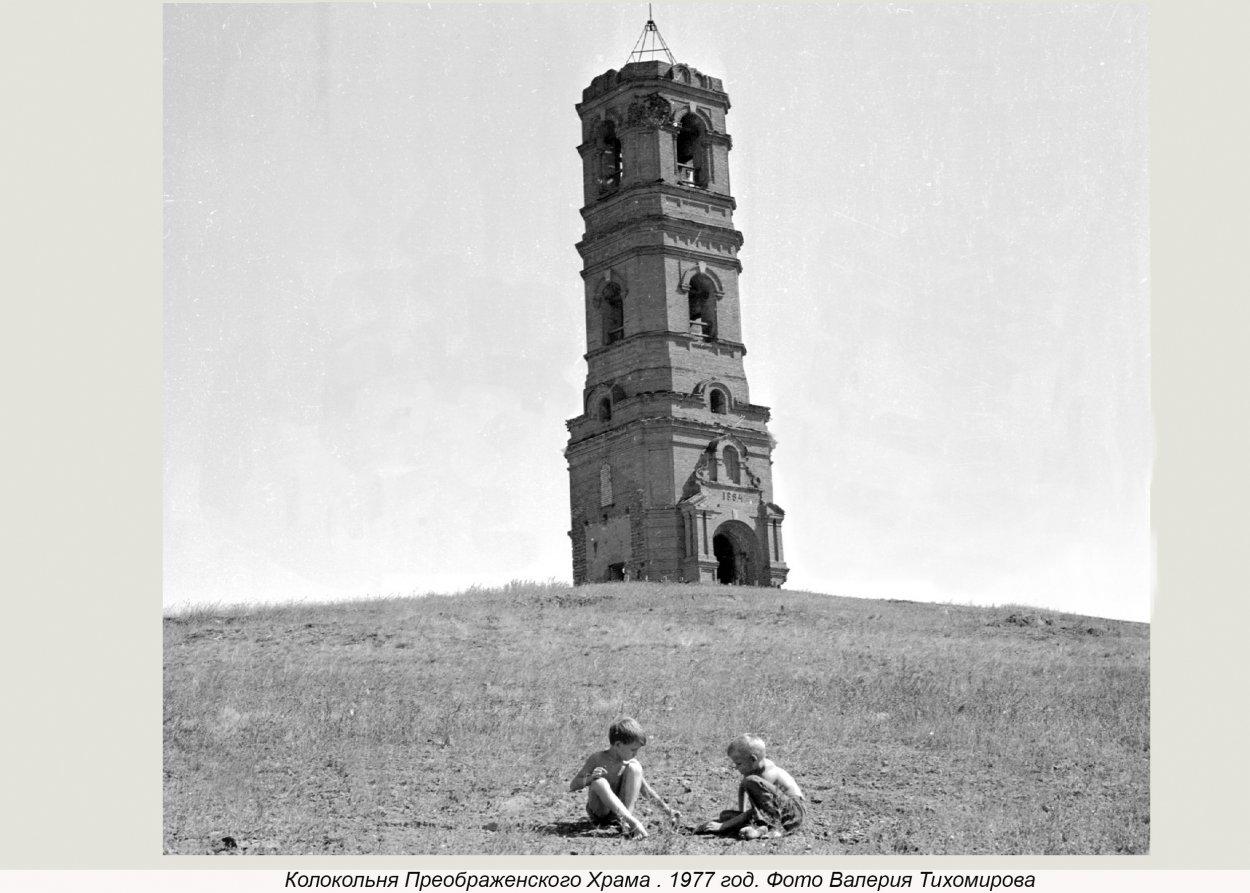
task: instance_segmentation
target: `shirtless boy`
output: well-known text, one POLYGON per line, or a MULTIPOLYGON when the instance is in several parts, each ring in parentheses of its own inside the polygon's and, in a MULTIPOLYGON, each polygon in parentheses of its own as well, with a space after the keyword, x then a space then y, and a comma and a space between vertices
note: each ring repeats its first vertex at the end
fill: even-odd
POLYGON ((765 743, 756 736, 742 735, 732 741, 727 750, 730 760, 743 777, 739 790, 737 813, 722 814, 722 821, 709 821, 698 828, 698 833, 735 834, 741 838, 779 837, 800 827, 806 815, 806 802, 801 790, 790 774, 765 757, 765 743))
POLYGON ((667 805, 654 791, 644 777, 642 767, 635 756, 648 739, 640 725, 633 718, 623 717, 609 728, 609 748, 589 755, 582 769, 571 779, 569 791, 588 789, 586 809, 595 825, 606 826, 616 822, 627 835, 642 838, 649 836, 645 828, 632 812, 640 792, 655 800, 671 819, 676 819, 679 813, 667 805))

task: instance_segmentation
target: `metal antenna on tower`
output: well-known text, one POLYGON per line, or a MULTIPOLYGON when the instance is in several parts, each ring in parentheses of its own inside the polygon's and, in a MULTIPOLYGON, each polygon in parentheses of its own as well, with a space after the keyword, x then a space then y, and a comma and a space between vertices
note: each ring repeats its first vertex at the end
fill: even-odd
POLYGON ((676 60, 667 46, 651 16, 651 4, 648 4, 648 19, 640 36, 629 56, 625 64, 646 61, 662 54, 670 64, 676 64, 676 60))

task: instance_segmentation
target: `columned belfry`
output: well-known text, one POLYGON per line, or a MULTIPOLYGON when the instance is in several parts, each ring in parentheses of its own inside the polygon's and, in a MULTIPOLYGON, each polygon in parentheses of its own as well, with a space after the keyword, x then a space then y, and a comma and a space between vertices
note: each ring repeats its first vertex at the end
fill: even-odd
POLYGON ((768 407, 751 404, 744 366, 738 283, 741 234, 733 227, 728 158, 732 142, 725 126, 730 103, 721 81, 675 61, 650 20, 638 45, 651 36, 667 59, 643 59, 637 48, 623 68, 595 77, 576 108, 581 120, 585 234, 577 246, 584 265, 587 376, 581 413, 568 424, 574 583, 632 579, 780 586, 787 576, 781 532, 784 513, 773 501, 768 407))

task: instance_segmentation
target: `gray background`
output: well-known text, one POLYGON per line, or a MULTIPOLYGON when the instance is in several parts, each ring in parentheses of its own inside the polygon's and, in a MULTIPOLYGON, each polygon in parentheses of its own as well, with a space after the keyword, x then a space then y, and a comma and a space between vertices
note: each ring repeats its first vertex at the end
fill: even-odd
MULTIPOLYGON (((5 142, 5 189, 21 212, 3 218, 16 277, 9 291, 13 338, 4 359, 13 420, 6 443, 11 588, 0 667, 7 720, 0 751, 10 771, 1 826, 6 864, 16 867, 156 867, 160 832, 160 710, 161 410, 160 9, 150 4, 116 7, 73 3, 9 9, 0 58, 14 72, 5 97, 16 121, 5 142)), ((1244 318, 1245 273, 1246 133, 1242 105, 1244 14, 1224 3, 1152 3, 1152 391, 1157 439, 1152 528, 1159 545, 1159 582, 1152 616, 1154 749, 1153 854, 1144 859, 962 860, 958 863, 1109 867, 1246 867, 1243 750, 1246 609, 1240 573, 1246 535, 1244 318)), ((923 867, 911 860, 873 859, 855 864, 923 867)), ((388 860, 332 860, 334 866, 385 864, 388 860)))

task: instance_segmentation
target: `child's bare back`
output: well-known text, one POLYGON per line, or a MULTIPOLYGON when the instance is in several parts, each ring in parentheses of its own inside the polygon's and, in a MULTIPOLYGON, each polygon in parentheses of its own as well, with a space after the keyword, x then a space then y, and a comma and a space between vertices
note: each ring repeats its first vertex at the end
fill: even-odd
POLYGON ((802 791, 791 775, 765 756, 765 744, 760 738, 743 734, 730 743, 726 754, 743 777, 739 786, 737 811, 730 811, 719 821, 709 821, 698 828, 699 833, 736 834, 742 838, 775 837, 799 829, 806 816, 806 802, 802 791))
POLYGON ((797 783, 789 773, 775 764, 771 759, 764 758, 759 765, 752 770, 740 785, 740 789, 747 784, 747 778, 754 776, 759 777, 778 788, 792 797, 803 798, 803 794, 797 783))

